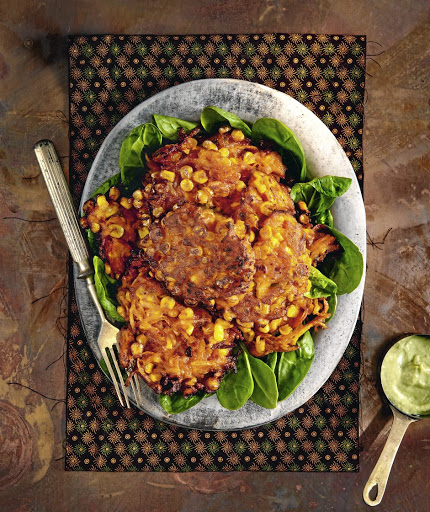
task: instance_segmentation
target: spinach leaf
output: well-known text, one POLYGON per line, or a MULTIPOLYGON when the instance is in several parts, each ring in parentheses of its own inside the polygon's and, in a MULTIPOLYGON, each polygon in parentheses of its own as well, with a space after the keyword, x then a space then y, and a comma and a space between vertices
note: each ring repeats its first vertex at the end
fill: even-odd
POLYGON ((99 249, 95 234, 90 230, 92 229, 85 229, 88 241, 88 243, 93 255, 99 255, 99 249))
POLYGON ((248 355, 243 349, 238 358, 236 368, 236 372, 231 372, 224 377, 217 392, 217 396, 218 400, 223 407, 230 410, 236 410, 242 407, 252 395, 254 388, 254 384, 253 380, 248 355))
POLYGON ((293 132, 281 122, 275 119, 269 118, 260 118, 253 124, 252 129, 251 137, 253 141, 266 140, 270 140, 279 146, 278 150, 282 157, 284 162, 287 167, 287 173, 291 175, 294 179, 302 181, 306 179, 307 174, 305 158, 303 149, 299 141, 293 132))
POLYGON ((333 224, 333 220, 329 209, 333 204, 336 198, 344 194, 349 188, 352 182, 351 178, 346 178, 331 176, 325 176, 321 178, 315 178, 309 182, 297 183, 292 187, 290 194, 294 202, 303 201, 306 203, 311 213, 311 217, 314 224, 318 223, 328 225, 330 228, 333 224))
POLYGON ((102 194, 106 194, 110 189, 112 187, 121 184, 121 173, 118 173, 112 176, 103 183, 92 193, 91 197, 93 198, 98 195, 102 194))
POLYGON ((333 295, 327 298, 327 299, 329 306, 328 312, 329 312, 331 316, 325 321, 326 323, 330 321, 333 317, 335 313, 337 305, 337 295, 333 295))
POLYGON ((274 371, 276 367, 277 360, 278 354, 277 352, 272 352, 266 356, 266 364, 274 371))
POLYGON ((210 134, 214 133, 219 127, 226 124, 230 124, 230 126, 243 132, 245 136, 250 137, 251 135, 251 130, 248 125, 237 116, 220 108, 212 106, 209 106, 204 108, 201 114, 201 124, 206 131, 210 134))
POLYGON ((187 135, 191 130, 198 126, 198 123, 182 120, 178 118, 154 114, 152 117, 154 123, 158 128, 164 137, 170 140, 177 140, 178 130, 182 127, 187 135))
POLYGON ((312 337, 308 330, 297 342, 298 349, 294 351, 280 353, 275 371, 278 387, 278 401, 281 401, 290 396, 307 374, 312 364, 314 357, 314 345, 312 337))
POLYGON ((144 152, 151 154, 162 145, 162 135, 158 127, 151 123, 146 123, 133 129, 125 139, 122 144, 119 157, 119 166, 121 170, 121 180, 124 185, 127 185, 137 173, 143 173, 145 169, 144 152))
POLYGON ((164 394, 159 394, 158 399, 159 403, 168 414, 177 414, 185 411, 191 408, 196 405, 206 397, 210 396, 210 393, 204 393, 196 394, 186 399, 181 393, 175 393, 171 396, 164 394))
POLYGON ((343 252, 340 257, 334 257, 330 255, 326 258, 320 268, 323 273, 336 283, 337 287, 337 295, 340 295, 352 292, 360 283, 363 272, 363 257, 356 245, 345 236, 334 228, 330 228, 331 233, 335 237, 342 248, 343 252))
POLYGON ((349 178, 340 177, 328 175, 320 178, 315 178, 309 182, 313 187, 316 190, 321 194, 334 198, 342 196, 350 187, 352 180, 349 178))
POLYGON ((312 220, 314 224, 323 224, 329 227, 333 227, 333 218, 330 210, 327 210, 320 213, 314 215, 312 220))
POLYGON ((254 384, 254 388, 251 396, 251 400, 262 407, 269 409, 275 408, 277 404, 278 392, 276 378, 273 370, 260 359, 254 357, 246 351, 245 347, 241 344, 243 350, 247 352, 247 354, 254 384))
POLYGON ((311 266, 310 272, 309 279, 312 285, 310 290, 304 294, 306 297, 313 298, 330 297, 328 296, 336 295, 337 291, 337 286, 335 282, 328 278, 323 274, 315 267, 311 266))
POLYGON ((114 321, 121 322, 125 321, 119 314, 116 309, 116 302, 115 295, 112 289, 116 283, 116 281, 108 276, 105 272, 103 261, 98 256, 94 256, 93 260, 94 272, 94 279, 96 291, 101 305, 110 319, 114 321))

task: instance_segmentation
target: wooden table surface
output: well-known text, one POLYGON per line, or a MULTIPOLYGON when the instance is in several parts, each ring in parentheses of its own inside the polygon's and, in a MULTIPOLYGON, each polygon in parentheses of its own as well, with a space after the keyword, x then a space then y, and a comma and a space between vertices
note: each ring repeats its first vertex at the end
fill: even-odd
MULTIPOLYGON (((361 491, 383 446, 391 421, 391 413, 382 403, 376 384, 378 362, 389 342, 405 333, 430 333, 430 240, 429 217, 430 187, 429 154, 429 67, 430 11, 427 0, 336 1, 229 0, 151 1, 136 2, 122 1, 0 0, 0 410, 0 510, 12 512, 145 510, 150 511, 301 511, 326 510, 347 511, 366 510, 361 491), (274 32, 297 32, 367 34, 368 44, 364 141, 365 170, 364 193, 369 234, 368 263, 364 303, 363 362, 361 392, 361 468, 358 474, 255 473, 181 474, 140 473, 136 474, 65 473, 62 442, 65 430, 65 404, 45 398, 11 382, 18 382, 53 398, 65 398, 64 342, 55 321, 64 314, 63 298, 66 273, 67 248, 33 152, 33 144, 43 137, 54 140, 67 173, 68 163, 68 92, 66 34, 120 33, 131 34, 257 33, 274 32)), ((430 511, 430 421, 420 421, 410 426, 398 454, 380 511, 430 511)))

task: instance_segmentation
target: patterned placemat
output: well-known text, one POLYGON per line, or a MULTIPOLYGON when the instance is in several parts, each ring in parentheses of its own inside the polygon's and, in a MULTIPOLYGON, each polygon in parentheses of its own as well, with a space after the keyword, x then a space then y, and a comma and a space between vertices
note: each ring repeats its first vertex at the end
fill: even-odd
MULTIPOLYGON (((315 113, 330 129, 344 149, 362 184, 362 137, 366 42, 364 36, 311 34, 263 34, 255 35, 148 36, 74 36, 69 38, 70 113, 70 186, 76 207, 79 203, 85 180, 101 143, 115 124, 136 105, 158 91, 186 81, 205 78, 234 78, 257 82, 289 94, 315 113)), ((113 388, 100 370, 86 342, 80 321, 70 275, 68 342, 66 470, 122 471, 358 471, 358 405, 361 325, 360 321, 342 359, 326 384, 302 407, 275 422, 257 428, 232 432, 211 432, 179 428, 155 420, 138 409, 123 409, 116 398, 113 388)))

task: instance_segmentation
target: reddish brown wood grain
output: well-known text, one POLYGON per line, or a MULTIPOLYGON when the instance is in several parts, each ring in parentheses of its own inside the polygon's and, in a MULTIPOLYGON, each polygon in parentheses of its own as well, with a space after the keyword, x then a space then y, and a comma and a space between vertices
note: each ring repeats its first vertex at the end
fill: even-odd
MULTIPOLYGON (((426 1, 357 2, 328 0, 323 2, 196 1, 76 2, 18 0, 12 3, 0 1, 0 253, 0 509, 11 511, 140 510, 163 511, 239 511, 366 510, 360 493, 379 455, 388 429, 391 414, 382 404, 376 383, 378 361, 391 340, 405 333, 430 332, 429 221, 430 186, 429 171, 429 9, 426 1), (68 33, 235 33, 292 31, 367 34, 369 59, 367 66, 364 144, 365 166, 364 191, 369 233, 368 270, 365 292, 363 351, 363 376, 361 390, 361 472, 353 475, 339 474, 141 474, 65 473, 63 457, 64 405, 54 399, 65 398, 65 374, 61 355, 65 346, 55 323, 63 314, 67 249, 31 148, 40 138, 52 138, 68 172, 68 93, 66 39, 68 33), (55 400, 45 398, 10 382, 19 382, 55 400)), ((380 510, 429 510, 429 424, 423 421, 411 426, 399 451, 380 510)))

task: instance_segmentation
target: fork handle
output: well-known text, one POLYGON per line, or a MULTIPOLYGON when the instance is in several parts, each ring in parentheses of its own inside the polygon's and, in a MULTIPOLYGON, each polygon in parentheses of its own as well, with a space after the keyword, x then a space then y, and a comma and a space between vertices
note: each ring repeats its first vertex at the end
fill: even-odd
POLYGON ((78 223, 71 196, 60 162, 53 143, 48 140, 41 140, 34 145, 34 150, 47 186, 49 193, 73 259, 77 263, 80 272, 79 277, 82 278, 86 277, 93 273, 89 260, 89 254, 78 223))

